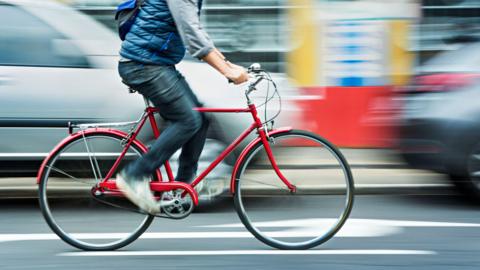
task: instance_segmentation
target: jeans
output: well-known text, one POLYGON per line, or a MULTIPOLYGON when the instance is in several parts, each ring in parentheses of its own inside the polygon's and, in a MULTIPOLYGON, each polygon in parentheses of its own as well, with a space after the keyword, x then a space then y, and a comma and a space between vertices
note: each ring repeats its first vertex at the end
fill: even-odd
POLYGON ((208 126, 208 121, 204 114, 197 112, 193 108, 202 106, 183 76, 172 66, 150 65, 143 64, 133 61, 119 63, 118 71, 124 83, 138 92, 152 102, 155 107, 159 109, 160 115, 169 123, 146 154, 126 166, 126 174, 134 178, 148 177, 154 173, 156 169, 163 165, 178 149, 182 148, 176 180, 186 182, 191 181, 196 173, 199 158, 205 144, 208 126))

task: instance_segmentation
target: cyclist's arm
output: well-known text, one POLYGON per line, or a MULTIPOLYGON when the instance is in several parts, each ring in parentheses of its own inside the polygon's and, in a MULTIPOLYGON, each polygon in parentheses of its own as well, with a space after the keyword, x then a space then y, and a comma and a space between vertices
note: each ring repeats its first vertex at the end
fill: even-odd
POLYGON ((198 0, 167 0, 167 3, 176 25, 181 38, 189 53, 194 57, 201 59, 215 49, 213 42, 203 28, 200 22, 198 4, 198 0))
POLYGON ((248 81, 248 75, 244 68, 233 64, 224 60, 224 58, 214 50, 213 50, 202 59, 209 64, 222 74, 233 82, 233 83, 238 84, 248 81))
POLYGON ((191 55, 206 62, 222 74, 236 83, 241 83, 248 80, 248 76, 244 69, 238 66, 233 65, 226 61, 222 53, 217 49, 215 47, 212 41, 201 25, 199 15, 198 4, 198 0, 166 0, 177 27, 179 33, 185 46, 191 55))

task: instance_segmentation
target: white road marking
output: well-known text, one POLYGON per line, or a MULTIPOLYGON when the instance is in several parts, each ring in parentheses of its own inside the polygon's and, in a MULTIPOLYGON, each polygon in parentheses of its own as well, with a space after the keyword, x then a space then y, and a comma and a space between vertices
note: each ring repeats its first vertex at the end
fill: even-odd
MULTIPOLYGON (((377 219, 349 219, 335 237, 380 237, 402 233, 404 227, 421 227, 478 228, 480 224, 476 223, 429 222, 425 221, 389 220, 377 219)), ((336 220, 334 219, 303 219, 301 220, 289 220, 262 222, 255 224, 259 227, 281 228, 283 229, 266 233, 267 235, 280 238, 285 237, 313 237, 321 235, 326 232, 323 228, 336 220)), ((253 235, 247 231, 234 231, 232 232, 220 231, 190 232, 153 232, 145 233, 139 238, 146 239, 198 239, 241 238, 253 238, 253 235)), ((57 240, 60 238, 53 233, 46 233, 42 234, 0 234, 0 242, 57 240)), ((74 233, 73 236, 79 239, 117 239, 126 237, 128 233, 74 233)), ((229 224, 198 226, 196 227, 211 228, 243 228, 242 223, 229 224)))
MULTIPOLYGON (((365 227, 369 227, 373 225, 397 227, 469 227, 476 228, 480 227, 480 223, 467 223, 447 222, 425 221, 392 220, 380 219, 355 219, 348 219, 343 228, 356 227, 362 226, 365 227)), ((328 225, 336 221, 336 219, 301 219, 296 220, 286 220, 262 222, 253 223, 258 227, 270 227, 274 228, 285 227, 319 227, 328 225)), ((197 227, 214 228, 240 228, 245 226, 241 223, 232 223, 230 224, 211 225, 203 226, 199 226, 197 227)))
POLYGON ((61 239, 56 235, 52 233, 51 233, 49 234, 1 234, 0 237, 0 242, 23 241, 28 241, 49 240, 54 240, 61 239))
POLYGON ((125 251, 103 252, 70 252, 57 254, 57 256, 84 257, 111 256, 217 256, 240 255, 436 255, 436 251, 420 250, 402 250, 380 249, 360 249, 356 250, 301 250, 297 251, 293 250, 212 250, 204 251, 206 250, 192 251, 125 251))
MULTIPOLYGON (((240 238, 255 238, 249 231, 236 231, 232 232, 218 231, 209 231, 207 232, 153 232, 145 233, 139 238, 144 239, 197 239, 240 238)), ((377 227, 368 229, 370 228, 358 228, 354 231, 340 232, 335 237, 378 237, 393 234, 399 232, 393 228, 383 228, 377 227)), ((317 237, 327 232, 316 228, 296 228, 279 231, 273 231, 265 234, 266 235, 279 238, 292 237, 317 237)), ((56 240, 60 238, 51 232, 46 234, 0 234, 0 242, 24 241, 56 240)), ((78 239, 120 239, 128 236, 128 233, 74 233, 71 235, 78 239)))
POLYGON ((427 188, 438 187, 436 188, 445 187, 451 187, 452 185, 448 183, 433 183, 409 184, 411 183, 405 184, 399 184, 393 183, 391 184, 357 184, 355 185, 355 189, 369 189, 390 188, 410 188, 414 189, 415 188, 427 188))

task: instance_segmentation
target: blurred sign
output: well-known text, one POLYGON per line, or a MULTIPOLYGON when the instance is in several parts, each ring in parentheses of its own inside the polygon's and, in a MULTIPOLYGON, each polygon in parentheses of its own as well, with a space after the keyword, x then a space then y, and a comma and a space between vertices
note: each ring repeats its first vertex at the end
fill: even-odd
POLYGON ((291 51, 288 55, 288 74, 295 79, 299 86, 373 86, 397 84, 407 80, 396 77, 399 73, 403 76, 412 69, 413 58, 409 52, 409 28, 412 21, 420 16, 419 5, 409 0, 369 1, 365 0, 349 1, 334 1, 290 0, 296 8, 290 11, 291 41, 291 51))
POLYGON ((385 85, 386 81, 384 76, 386 72, 385 57, 385 28, 383 22, 377 21, 340 21, 329 23, 327 27, 326 40, 326 50, 329 52, 326 55, 326 68, 327 84, 335 86, 372 86, 385 85))

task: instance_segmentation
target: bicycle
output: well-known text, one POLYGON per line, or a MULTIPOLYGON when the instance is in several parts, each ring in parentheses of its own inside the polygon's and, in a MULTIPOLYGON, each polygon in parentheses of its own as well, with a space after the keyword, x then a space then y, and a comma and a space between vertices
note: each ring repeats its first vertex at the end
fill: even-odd
MULTIPOLYGON (((252 80, 245 91, 247 108, 195 108, 202 113, 250 113, 254 122, 235 140, 190 184, 175 182, 170 162, 166 162, 151 178, 151 189, 157 199, 162 201, 161 213, 157 217, 180 219, 187 217, 199 203, 198 194, 195 188, 217 165, 255 130, 258 136, 246 146, 235 162, 230 182, 230 192, 234 198, 235 209, 241 221, 250 233, 265 244, 281 249, 308 249, 321 244, 332 238, 345 223, 352 209, 354 194, 354 182, 348 163, 339 150, 325 139, 308 131, 296 130, 290 127, 273 129, 274 119, 280 114, 281 106, 275 116, 267 120, 267 103, 277 95, 281 105, 280 94, 269 73, 261 69, 260 64, 254 64, 248 70, 252 80), (268 85, 264 103, 257 106, 252 100, 251 95, 262 81, 266 81, 268 85), (265 106, 265 118, 263 122, 259 116, 257 108, 265 106), (270 85, 274 86, 274 93, 270 95, 270 85)), ((127 163, 149 150, 137 137, 148 119, 155 138, 160 134, 155 116, 158 111, 145 100, 146 108, 139 120, 132 122, 93 124, 68 124, 69 136, 59 143, 44 160, 38 173, 39 197, 41 211, 50 228, 66 243, 83 250, 113 250, 126 246, 142 235, 150 225, 155 216, 143 212, 130 203, 117 188, 113 176, 127 163), (128 132, 117 129, 131 127, 128 132)), ((235 228, 239 225, 219 225, 225 228, 235 228)), ((240 232, 238 237, 247 237, 240 232)))

